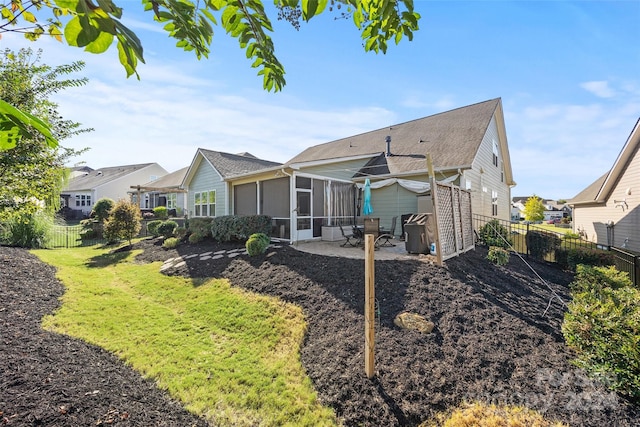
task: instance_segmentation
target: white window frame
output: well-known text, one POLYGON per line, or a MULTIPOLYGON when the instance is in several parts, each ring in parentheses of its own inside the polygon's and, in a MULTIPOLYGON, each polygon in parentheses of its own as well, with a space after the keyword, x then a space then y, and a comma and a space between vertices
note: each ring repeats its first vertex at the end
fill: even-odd
POLYGON ((492 204, 492 214, 493 216, 497 216, 498 214, 498 193, 496 190, 492 190, 491 192, 492 196, 492 200, 491 198, 492 204))
POLYGON ((215 214, 216 202, 216 190, 210 190, 206 191, 194 192, 194 203, 193 207, 194 217, 212 217, 216 216, 215 214))
POLYGON ((167 209, 175 209, 177 206, 177 193, 167 193, 166 195, 165 193, 166 201, 166 205, 167 209))

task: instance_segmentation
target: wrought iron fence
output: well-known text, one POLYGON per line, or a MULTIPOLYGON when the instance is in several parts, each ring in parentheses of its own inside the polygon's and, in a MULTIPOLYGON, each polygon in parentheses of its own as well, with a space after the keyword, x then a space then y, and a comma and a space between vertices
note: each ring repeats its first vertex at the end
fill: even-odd
POLYGON ((51 249, 68 248, 84 246, 92 246, 98 244, 102 244, 106 243, 106 239, 92 236, 88 234, 81 233, 83 229, 82 225, 77 224, 63 225, 65 224, 53 225, 51 236, 47 243, 47 248, 51 249))
MULTIPOLYGON (((525 222, 509 221, 475 214, 473 215, 474 229, 476 235, 476 239, 480 240, 481 230, 490 223, 497 226, 506 231, 510 247, 515 251, 524 255, 531 256, 539 253, 540 248, 530 247, 527 243, 527 234, 533 232, 540 233, 537 235, 543 235, 555 237, 559 247, 568 250, 574 249, 597 250, 604 250, 609 249, 577 237, 573 233, 568 235, 566 231, 556 231, 552 228, 562 228, 555 225, 543 226, 545 225, 525 222)), ((550 251, 543 256, 545 260, 551 262, 557 262, 555 251, 550 251)), ((534 242, 530 235, 529 242, 534 242)))
POLYGON ((631 281, 636 287, 640 287, 640 255, 631 252, 623 248, 612 247, 610 248, 615 260, 615 265, 617 270, 627 272, 631 281))

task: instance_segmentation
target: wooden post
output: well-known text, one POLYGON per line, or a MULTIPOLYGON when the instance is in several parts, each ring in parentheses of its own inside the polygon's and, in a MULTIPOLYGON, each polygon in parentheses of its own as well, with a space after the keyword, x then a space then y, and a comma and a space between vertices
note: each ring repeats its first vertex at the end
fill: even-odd
POLYGON ((427 161, 427 165, 430 182, 432 203, 433 205, 434 232, 435 236, 436 260, 437 265, 441 266, 443 265, 438 223, 438 202, 435 176, 431 154, 429 153, 426 154, 427 161))
POLYGON ((374 365, 375 358, 374 357, 375 332, 374 328, 375 322, 375 277, 374 254, 374 236, 368 233, 365 237, 365 304, 364 308, 365 312, 365 373, 370 380, 374 375, 375 370, 374 365))

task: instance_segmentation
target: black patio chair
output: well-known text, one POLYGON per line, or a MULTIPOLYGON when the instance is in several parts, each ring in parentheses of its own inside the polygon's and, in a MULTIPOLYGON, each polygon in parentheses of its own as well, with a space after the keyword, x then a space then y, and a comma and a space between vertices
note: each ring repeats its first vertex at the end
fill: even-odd
POLYGON ((395 236, 394 236, 396 225, 397 220, 397 216, 392 217, 392 224, 390 229, 388 233, 384 233, 378 236, 375 241, 375 247, 392 247, 397 245, 390 242, 395 236))
POLYGON ((347 245, 349 245, 353 247, 359 246, 361 239, 357 238, 354 234, 347 234, 340 223, 338 223, 342 236, 346 239, 344 243, 339 246, 344 247, 347 245))

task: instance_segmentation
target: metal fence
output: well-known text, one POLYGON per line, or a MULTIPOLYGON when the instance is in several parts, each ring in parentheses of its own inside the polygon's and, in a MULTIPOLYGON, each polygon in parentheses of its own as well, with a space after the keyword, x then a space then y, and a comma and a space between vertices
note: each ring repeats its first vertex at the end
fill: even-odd
POLYGON ((640 287, 640 255, 631 252, 622 248, 612 247, 610 248, 615 260, 615 265, 617 270, 627 272, 631 281, 636 287, 640 287))
POLYGON ((81 233, 83 227, 78 224, 72 225, 53 225, 51 237, 47 243, 47 248, 51 249, 68 248, 84 246, 92 246, 98 244, 103 244, 107 241, 103 238, 89 237, 81 233))
MULTIPOLYGON (((565 232, 555 231, 550 227, 545 227, 541 225, 530 223, 509 221, 475 214, 473 215, 474 229, 477 238, 485 225, 491 222, 497 223, 502 228, 506 229, 509 238, 509 242, 513 250, 523 255, 532 256, 532 250, 527 245, 527 234, 533 231, 555 236, 560 240, 560 247, 569 250, 579 248, 589 250, 604 250, 609 249, 595 243, 583 240, 579 238, 566 238, 565 232)), ((554 250, 546 255, 544 259, 551 262, 556 262, 554 250)), ((557 224, 552 228, 561 228, 557 224)))

